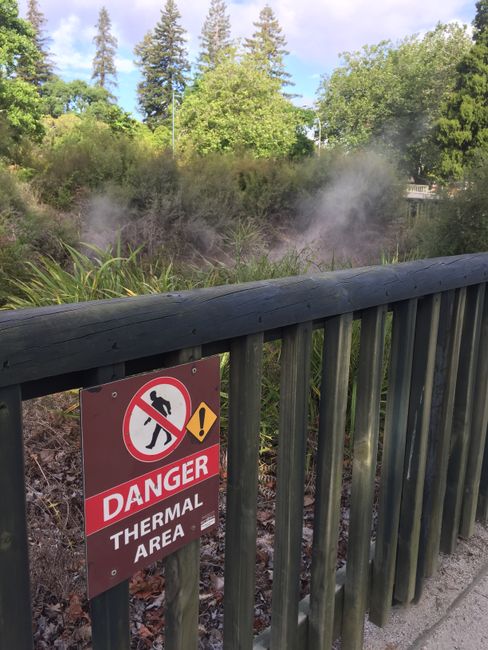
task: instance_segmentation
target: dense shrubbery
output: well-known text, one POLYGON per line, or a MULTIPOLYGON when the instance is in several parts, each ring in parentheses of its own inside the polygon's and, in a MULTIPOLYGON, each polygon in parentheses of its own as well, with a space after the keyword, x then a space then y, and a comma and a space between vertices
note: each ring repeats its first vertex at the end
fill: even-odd
POLYGON ((243 223, 252 224, 267 243, 283 231, 305 231, 320 222, 318 237, 329 236, 331 228, 358 233, 361 228, 376 237, 401 213, 400 201, 402 184, 391 161, 371 152, 345 155, 338 151, 303 159, 265 159, 221 153, 181 160, 173 157, 171 152, 158 146, 156 138, 143 127, 138 137, 114 132, 104 123, 71 115, 46 119, 46 135, 42 144, 32 149, 29 165, 33 175, 32 182, 43 201, 58 209, 80 211, 90 227, 95 211, 97 224, 108 220, 111 233, 121 232, 122 240, 136 248, 144 242, 148 256, 158 255, 164 248, 164 254, 177 257, 182 248, 219 258, 229 234, 243 223), (95 201, 97 210, 89 209, 95 201))
POLYGON ((28 276, 28 271, 24 263, 27 259, 33 262, 42 254, 49 255, 58 262, 64 258, 65 253, 61 242, 76 242, 75 228, 70 220, 64 219, 53 211, 39 206, 28 186, 18 180, 15 171, 0 166, 0 306, 11 293, 13 280, 28 276))
POLYGON ((419 247, 419 255, 427 257, 445 255, 454 255, 488 250, 488 160, 472 171, 465 182, 444 193, 434 215, 419 221, 414 228, 419 247))

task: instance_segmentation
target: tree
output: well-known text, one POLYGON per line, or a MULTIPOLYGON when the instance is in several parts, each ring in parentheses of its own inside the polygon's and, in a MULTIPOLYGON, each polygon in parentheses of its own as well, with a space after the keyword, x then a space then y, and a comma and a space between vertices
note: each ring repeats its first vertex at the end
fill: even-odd
POLYGON ((56 77, 44 85, 41 90, 42 98, 41 102, 43 113, 57 119, 63 114, 70 113, 80 116, 92 117, 109 125, 113 131, 133 132, 135 128, 135 120, 121 108, 112 102, 112 95, 107 89, 100 86, 93 86, 82 80, 75 80, 66 82, 56 77))
POLYGON ((245 47, 249 55, 254 61, 258 69, 262 70, 272 78, 278 80, 281 86, 290 85, 295 85, 290 81, 291 75, 285 70, 284 57, 290 53, 286 49, 286 40, 282 32, 282 29, 271 8, 266 4, 259 14, 259 20, 253 24, 257 29, 253 34, 251 38, 245 40, 245 47))
POLYGON ((27 19, 34 29, 36 46, 39 52, 39 57, 36 62, 34 75, 29 75, 27 71, 24 79, 33 83, 37 86, 40 86, 47 81, 53 76, 53 65, 50 59, 49 46, 50 38, 44 35, 44 26, 46 23, 46 19, 40 9, 37 0, 28 0, 27 19))
POLYGON ((18 70, 20 57, 22 58, 27 71, 34 74, 36 64, 39 58, 39 52, 36 46, 34 29, 28 22, 19 18, 17 0, 0 0, 0 130, 2 137, 0 148, 6 154, 8 140, 17 141, 26 134, 34 137, 42 135, 41 117, 37 89, 19 76, 18 70))
POLYGON ((95 56, 93 60, 93 70, 92 77, 95 81, 95 85, 104 88, 117 85, 116 79, 117 73, 114 59, 117 48, 117 39, 111 32, 111 21, 106 7, 101 7, 97 24, 97 33, 93 39, 96 49, 95 56))
POLYGON ((474 44, 459 63, 457 81, 454 92, 445 103, 443 112, 438 122, 437 140, 442 149, 439 170, 440 176, 446 179, 462 177, 466 168, 472 166, 480 156, 488 154, 488 0, 481 0, 476 3, 476 15, 473 23, 474 29, 473 34, 474 44))
POLYGON ((279 81, 256 69, 253 62, 247 59, 240 62, 230 57, 204 74, 185 95, 177 120, 178 146, 181 150, 203 154, 220 151, 247 151, 259 157, 275 157, 291 155, 299 140, 303 114, 281 94, 279 81))
POLYGON ((200 70, 204 71, 209 68, 214 68, 222 56, 230 48, 230 21, 229 17, 226 13, 226 4, 224 0, 211 0, 209 11, 205 20, 200 38, 202 48, 199 57, 200 70))
POLYGON ((44 35, 44 27, 46 20, 43 14, 40 10, 37 0, 28 0, 27 20, 31 25, 34 31, 34 40, 39 54, 32 70, 32 67, 29 61, 24 61, 24 57, 20 57, 18 69, 18 74, 27 82, 34 84, 38 87, 50 80, 53 74, 53 66, 50 60, 48 45, 50 39, 44 35))
POLYGON ((142 71, 143 79, 138 86, 138 101, 145 120, 153 129, 170 117, 173 98, 178 105, 181 101, 181 97, 186 85, 186 75, 190 68, 187 58, 184 35, 185 31, 179 24, 181 17, 174 0, 167 0, 164 8, 161 12, 161 17, 153 32, 148 32, 141 43, 136 46, 135 51, 137 62, 142 71))
POLYGON ((348 149, 374 144, 382 146, 399 158, 404 171, 420 180, 429 176, 435 167, 439 152, 435 139, 435 126, 440 114, 443 98, 447 97, 454 87, 456 76, 456 66, 471 44, 465 29, 455 24, 444 25, 438 24, 435 29, 420 37, 412 36, 396 44, 386 40, 372 46, 364 46, 361 51, 342 54, 343 63, 328 76, 324 76, 319 87, 318 110, 322 123, 322 136, 328 146, 338 145, 348 149))

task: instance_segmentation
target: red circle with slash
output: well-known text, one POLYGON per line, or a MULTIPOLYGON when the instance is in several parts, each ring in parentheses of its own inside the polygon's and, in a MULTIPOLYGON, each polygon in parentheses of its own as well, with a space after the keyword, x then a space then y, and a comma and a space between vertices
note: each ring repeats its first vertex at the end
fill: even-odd
POLYGON ((186 426, 191 414, 191 399, 187 388, 182 382, 173 377, 158 377, 143 385, 132 398, 125 412, 123 422, 123 439, 128 452, 136 459, 143 462, 154 462, 167 456, 179 446, 185 434, 186 426))

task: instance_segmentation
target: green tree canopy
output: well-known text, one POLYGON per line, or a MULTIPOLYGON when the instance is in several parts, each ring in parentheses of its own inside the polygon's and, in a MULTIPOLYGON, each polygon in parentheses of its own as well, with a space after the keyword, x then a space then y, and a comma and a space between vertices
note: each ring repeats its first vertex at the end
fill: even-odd
POLYGON ((178 147, 185 151, 195 151, 202 154, 218 151, 248 151, 259 157, 277 157, 291 154, 300 138, 300 128, 302 124, 302 113, 281 94, 279 81, 271 78, 261 70, 257 70, 253 62, 248 59, 241 61, 229 58, 204 74, 186 94, 178 115, 177 124, 178 147))
POLYGON ((319 88, 318 109, 322 124, 322 136, 329 146, 339 145, 348 149, 363 146, 370 143, 381 144, 398 155, 405 170, 415 177, 422 179, 429 175, 436 164, 438 152, 434 137, 435 125, 440 113, 443 98, 448 97, 454 87, 457 65, 470 46, 470 40, 464 28, 456 24, 438 24, 435 29, 421 37, 413 36, 395 44, 387 40, 376 45, 363 47, 361 51, 342 54, 343 64, 323 79, 319 88))
POLYGON ((72 113, 76 115, 92 117, 107 124, 115 131, 132 132, 135 128, 135 121, 128 113, 112 102, 112 95, 107 89, 100 86, 93 86, 82 80, 75 80, 68 82, 56 77, 42 87, 41 92, 42 98, 41 103, 44 114, 57 118, 66 113, 72 113))
POLYGON ((228 51, 231 43, 230 36, 231 27, 229 17, 226 12, 227 8, 226 4, 224 0, 211 0, 209 11, 205 20, 200 38, 201 44, 201 51, 199 57, 199 65, 201 70, 204 71, 208 68, 212 68, 216 66, 223 54, 228 51))
POLYGON ((22 55, 19 60, 18 73, 25 81, 40 86, 53 77, 53 66, 50 57, 48 44, 50 40, 44 33, 44 28, 46 21, 44 14, 40 10, 37 0, 28 0, 27 20, 31 25, 34 31, 34 40, 38 51, 38 55, 33 67, 28 56, 25 61, 22 55))
POLYGON ((158 23, 153 32, 148 32, 141 43, 136 46, 135 51, 137 63, 141 70, 143 79, 138 86, 138 102, 145 121, 150 126, 154 128, 169 118, 174 94, 176 103, 180 103, 182 94, 186 86, 187 80, 186 76, 190 68, 187 57, 185 42, 185 31, 180 24, 181 16, 174 0, 167 0, 158 23))
POLYGON ((97 86, 104 88, 117 85, 116 79, 117 73, 114 59, 117 51, 117 39, 111 32, 111 21, 106 7, 100 9, 98 21, 96 26, 97 32, 93 40, 96 47, 96 52, 93 61, 93 69, 92 78, 97 86))
POLYGON ((455 90, 445 103, 442 115, 438 121, 437 140, 442 149, 439 167, 439 174, 446 179, 463 177, 465 168, 469 168, 480 156, 488 155, 488 0, 481 0, 476 3, 477 12, 473 23, 474 29, 474 44, 458 64, 458 75, 455 90))
POLYGON ((253 23, 256 29, 251 38, 246 39, 244 45, 249 55, 255 62, 258 68, 270 76, 270 77, 279 81, 281 86, 290 85, 295 85, 290 81, 291 75, 285 70, 284 57, 289 53, 286 49, 286 39, 282 32, 282 29, 272 10, 268 4, 261 11, 257 22, 253 23))
POLYGON ((18 7, 16 0, 0 0, 0 131, 2 138, 0 145, 0 153, 7 153, 6 148, 8 140, 18 141, 24 135, 35 137, 42 134, 42 127, 40 117, 39 99, 36 87, 22 79, 18 74, 18 65, 21 58, 30 72, 34 74, 36 64, 39 58, 39 52, 36 46, 34 30, 28 22, 19 18, 18 7))

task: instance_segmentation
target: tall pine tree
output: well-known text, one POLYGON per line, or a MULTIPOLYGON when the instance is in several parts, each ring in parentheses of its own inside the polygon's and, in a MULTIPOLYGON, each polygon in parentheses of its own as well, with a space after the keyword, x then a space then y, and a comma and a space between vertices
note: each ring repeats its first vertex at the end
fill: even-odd
POLYGON ((439 121, 437 139, 441 147, 440 175, 445 178, 460 178, 468 167, 472 165, 479 155, 488 156, 488 0, 479 0, 476 4, 476 14, 473 24, 474 28, 473 35, 474 43, 470 51, 461 61, 458 67, 458 80, 454 93, 447 104, 439 121))
POLYGON ((37 88, 32 84, 27 82, 20 74, 20 64, 22 60, 25 72, 33 75, 40 55, 36 46, 34 29, 28 21, 19 18, 18 5, 17 0, 0 0, 0 156, 9 155, 9 148, 13 141, 17 141, 25 135, 32 137, 40 136, 43 132, 41 120, 40 101, 37 88))
POLYGON ((31 25, 34 31, 34 41, 38 51, 39 55, 33 68, 30 62, 21 56, 19 60, 18 73, 24 80, 37 86, 40 86, 53 78, 53 66, 50 58, 48 45, 50 40, 45 34, 45 29, 46 19, 39 7, 37 0, 28 0, 27 14, 26 18, 31 25))
POLYGON ((175 103, 179 104, 187 81, 187 74, 190 68, 187 57, 185 31, 180 24, 181 17, 174 0, 167 0, 158 23, 153 31, 146 34, 142 42, 136 46, 135 51, 137 63, 141 70, 143 79, 138 86, 138 102, 146 123, 153 128, 170 118, 173 98, 174 93, 175 103))
POLYGON ((227 10, 226 2, 223 0, 211 0, 209 11, 205 20, 200 38, 201 44, 201 51, 199 57, 199 66, 201 71, 214 68, 230 46, 230 19, 226 12, 227 10))
POLYGON ((111 32, 111 21, 106 7, 101 7, 97 24, 97 33, 93 39, 96 48, 96 52, 93 61, 93 69, 92 78, 97 86, 107 89, 109 85, 116 86, 117 84, 116 79, 117 73, 114 59, 117 51, 117 39, 111 32))
POLYGON ((269 5, 265 5, 259 15, 259 20, 253 24, 257 28, 251 38, 245 40, 244 46, 248 52, 249 56, 253 58, 258 68, 266 73, 272 78, 278 80, 282 86, 289 85, 295 85, 290 81, 291 75, 285 70, 284 57, 289 53, 286 49, 286 40, 282 32, 282 29, 272 10, 269 5))

